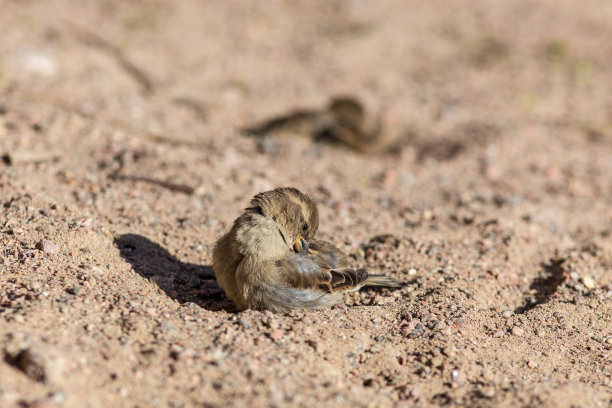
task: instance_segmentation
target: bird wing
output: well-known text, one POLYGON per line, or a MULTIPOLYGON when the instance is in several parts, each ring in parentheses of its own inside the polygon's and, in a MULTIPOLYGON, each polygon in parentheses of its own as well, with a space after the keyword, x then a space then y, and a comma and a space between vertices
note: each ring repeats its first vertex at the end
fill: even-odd
POLYGON ((345 253, 329 242, 312 238, 308 245, 308 255, 310 256, 323 268, 331 269, 341 267, 348 267, 349 265, 348 257, 345 253))
POLYGON ((313 289, 317 288, 321 285, 329 284, 331 281, 331 275, 328 268, 322 268, 315 259, 314 257, 309 256, 298 253, 286 256, 275 263, 276 271, 289 287, 304 289, 313 289))
POLYGON ((393 286, 393 280, 389 278, 387 281, 368 279, 368 272, 364 269, 356 269, 348 267, 332 268, 321 267, 318 261, 315 257, 298 254, 292 254, 276 262, 277 272, 281 275, 288 286, 301 289, 312 289, 328 293, 357 290, 362 286, 368 284, 374 286, 393 286))
POLYGON ((313 289, 328 293, 351 290, 357 289, 360 285, 368 276, 365 269, 341 268, 327 268, 320 265, 320 260, 313 256, 307 256, 299 254, 292 254, 276 262, 277 272, 282 275, 286 283, 291 287, 303 289, 313 289))
POLYGON ((348 292, 357 290, 364 286, 400 287, 399 283, 392 278, 382 275, 370 275, 364 268, 357 269, 348 267, 348 256, 329 242, 313 239, 308 243, 308 254, 300 253, 294 253, 276 261, 277 272, 282 276, 289 287, 304 289, 313 289, 325 293, 348 292))

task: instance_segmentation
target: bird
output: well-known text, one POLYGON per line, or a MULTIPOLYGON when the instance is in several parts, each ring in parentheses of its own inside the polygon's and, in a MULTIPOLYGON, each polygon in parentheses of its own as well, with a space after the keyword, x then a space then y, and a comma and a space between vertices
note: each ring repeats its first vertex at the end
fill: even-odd
POLYGON ((322 109, 300 109, 292 111, 284 115, 272 118, 264 122, 241 129, 243 134, 265 138, 271 135, 277 135, 304 136, 309 137, 317 141, 337 142, 362 153, 373 153, 379 151, 386 146, 385 141, 381 139, 383 125, 381 115, 370 115, 358 99, 348 96, 337 96, 332 98, 327 106, 322 109))
POLYGON ((276 313, 284 313, 298 309, 316 309, 329 307, 342 302, 344 293, 356 291, 365 286, 376 286, 394 288, 402 286, 398 281, 388 276, 371 274, 364 268, 351 268, 347 255, 331 243, 314 237, 320 224, 317 203, 307 195, 293 187, 280 187, 275 189, 259 193, 252 198, 249 205, 235 221, 229 231, 218 239, 213 250, 212 269, 219 285, 239 309, 269 310, 276 313))

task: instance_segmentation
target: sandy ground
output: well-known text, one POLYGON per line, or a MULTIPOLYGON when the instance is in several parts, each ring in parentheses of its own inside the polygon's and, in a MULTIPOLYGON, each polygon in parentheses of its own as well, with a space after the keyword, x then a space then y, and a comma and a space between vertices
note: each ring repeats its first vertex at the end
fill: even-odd
POLYGON ((219 407, 348 406, 612 407, 612 5, 609 1, 309 1, 224 2, 100 1, 2 0, 0 12, 0 204, 0 407, 219 407), (256 193, 280 185, 295 186, 317 199, 322 221, 317 235, 348 251, 355 266, 390 275, 405 283, 400 290, 367 291, 347 296, 344 305, 327 310, 279 315, 254 311, 236 312, 217 285, 210 269, 212 245, 256 193), (357 98, 382 130, 375 142, 387 147, 363 154, 345 146, 317 141, 290 129, 261 138, 242 135, 239 129, 299 109, 320 109, 336 96, 357 98))

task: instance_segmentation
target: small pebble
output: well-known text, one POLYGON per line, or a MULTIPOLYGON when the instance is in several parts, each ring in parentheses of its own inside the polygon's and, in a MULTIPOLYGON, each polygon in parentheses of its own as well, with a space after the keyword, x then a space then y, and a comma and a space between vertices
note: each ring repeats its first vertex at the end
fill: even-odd
POLYGON ((582 282, 587 289, 593 289, 596 287, 596 283, 594 279, 593 278, 589 276, 586 276, 582 278, 582 282))
POLYGON ((281 329, 274 329, 276 330, 272 330, 269 335, 271 339, 279 341, 280 340, 284 337, 284 331, 281 329))
POLYGON ((16 353, 5 353, 11 365, 18 369, 31 379, 38 382, 42 382, 46 384, 54 384, 58 383, 64 378, 67 356, 58 349, 52 346, 42 343, 29 346, 16 353))
POLYGON ((319 342, 315 340, 306 340, 306 343, 311 347, 312 347, 315 352, 320 353, 323 351, 323 345, 319 342))
POLYGON ((271 313, 267 313, 267 318, 264 319, 265 325, 273 331, 279 328, 280 326, 278 321, 277 321, 275 316, 271 313))
POLYGON ((482 396, 486 398, 492 398, 495 396, 495 392, 496 393, 494 388, 490 386, 486 386, 488 387, 484 387, 481 391, 482 396))
POLYGON ((165 320, 160 324, 160 325, 162 329, 170 335, 174 336, 174 335, 178 334, 178 330, 176 326, 170 322, 165 320))
POLYGON ((36 243, 35 248, 49 254, 54 254, 58 252, 59 252, 59 247, 53 242, 49 240, 43 239, 36 243))
POLYGON ((414 329, 414 327, 406 326, 401 328, 401 335, 404 337, 409 337, 412 332, 414 329))
POLYGON ((391 297, 387 297, 383 296, 376 294, 378 295, 376 295, 370 299, 369 305, 374 305, 383 306, 393 302, 394 299, 391 297))
POLYGON ((274 155, 278 154, 279 150, 279 145, 276 141, 269 137, 263 137, 258 139, 256 146, 257 150, 261 153, 270 155, 274 155))
POLYGON ((42 399, 37 399, 26 405, 29 408, 55 408, 57 405, 49 398, 40 398, 42 399))
POLYGON ((57 391, 59 392, 54 392, 51 396, 52 399, 54 403, 59 404, 63 404, 66 400, 68 396, 68 394, 64 391, 57 391))
POLYGON ((245 329, 249 329, 251 326, 251 324, 248 319, 242 318, 239 320, 239 324, 245 329))
POLYGON ((521 328, 517 326, 514 326, 511 331, 513 335, 518 336, 523 336, 525 333, 524 329, 521 328))
POLYGON ((451 373, 451 380, 456 383, 458 384, 462 384, 465 383, 466 378, 465 374, 461 371, 457 370, 453 370, 451 373))

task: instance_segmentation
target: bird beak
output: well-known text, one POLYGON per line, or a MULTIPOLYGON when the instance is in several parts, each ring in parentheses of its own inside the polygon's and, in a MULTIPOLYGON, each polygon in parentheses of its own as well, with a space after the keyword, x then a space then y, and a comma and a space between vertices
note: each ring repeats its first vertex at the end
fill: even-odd
POLYGON ((308 253, 308 244, 300 234, 299 234, 294 242, 294 246, 293 247, 295 252, 300 254, 305 255, 308 253))

